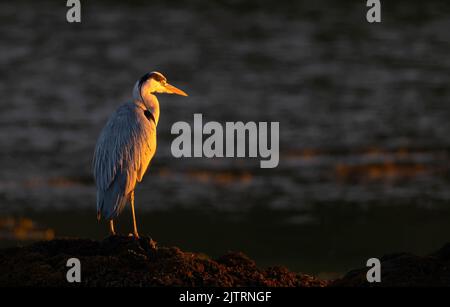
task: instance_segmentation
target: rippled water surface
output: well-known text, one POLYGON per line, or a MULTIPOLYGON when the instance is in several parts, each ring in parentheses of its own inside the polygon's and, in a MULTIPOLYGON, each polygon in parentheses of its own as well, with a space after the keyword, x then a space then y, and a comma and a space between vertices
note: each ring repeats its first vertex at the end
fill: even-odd
MULTIPOLYGON (((71 212, 89 212, 95 218, 95 191, 90 168, 96 138, 109 115, 122 103, 130 99, 132 87, 139 76, 150 70, 161 70, 171 82, 190 93, 188 98, 161 96, 161 116, 158 128, 158 152, 144 181, 137 189, 138 212, 151 219, 151 212, 159 212, 169 223, 175 219, 160 212, 203 212, 201 217, 187 215, 214 233, 214 224, 221 235, 231 227, 236 236, 248 225, 259 225, 250 240, 265 236, 287 250, 276 259, 263 258, 268 264, 279 261, 307 271, 312 265, 300 261, 301 255, 328 252, 343 258, 347 252, 365 255, 371 248, 356 251, 350 247, 353 234, 390 219, 394 211, 411 227, 421 227, 432 237, 441 232, 432 225, 446 225, 437 212, 447 212, 450 198, 449 182, 450 114, 450 7, 444 0, 413 4, 405 0, 383 6, 383 23, 374 25, 365 22, 365 6, 357 2, 294 1, 276 5, 271 1, 174 2, 169 5, 159 1, 128 4, 102 1, 83 3, 82 24, 65 23, 66 6, 57 2, 20 2, 0 3, 0 209, 3 215, 28 215, 34 212, 47 224, 55 227, 55 211, 70 224, 71 212), (171 124, 180 120, 192 122, 194 113, 203 113, 204 121, 280 121, 280 165, 274 169, 260 169, 258 159, 176 159, 170 154, 171 124), (210 217, 222 214, 237 222, 212 223, 210 217), (304 232, 310 232, 326 245, 305 241, 304 232), (274 220, 256 219, 256 212, 272 212, 274 220), (335 243, 329 243, 334 232, 342 227, 344 231, 335 243), (280 237, 289 238, 288 242, 280 242, 280 237), (287 246, 296 245, 296 253, 287 246), (351 216, 352 226, 345 222, 351 216)), ((388 246, 427 252, 427 236, 418 241, 399 233, 394 225, 388 234, 398 239, 388 246)), ((196 243, 186 239, 188 247, 220 252, 230 247, 196 243)), ((255 258, 268 248, 262 240, 253 250, 255 258)), ((380 252, 384 251, 383 238, 374 237, 380 252)), ((203 241, 204 229, 195 234, 196 240, 203 241)), ((236 248, 244 249, 248 241, 243 240, 236 248)), ((165 239, 176 244, 176 234, 165 239)), ((59 231, 77 235, 73 229, 59 231)), ((88 234, 95 236, 95 224, 88 234)), ((180 227, 191 227, 179 220, 180 227)), ((337 264, 331 270, 343 270, 337 264)))

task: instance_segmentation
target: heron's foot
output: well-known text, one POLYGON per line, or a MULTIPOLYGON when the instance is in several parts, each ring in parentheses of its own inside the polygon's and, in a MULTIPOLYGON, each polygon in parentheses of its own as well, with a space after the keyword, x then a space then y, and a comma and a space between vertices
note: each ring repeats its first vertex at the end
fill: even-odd
POLYGON ((139 239, 140 238, 138 233, 136 232, 132 233, 129 233, 128 236, 130 237, 134 237, 135 239, 139 239))

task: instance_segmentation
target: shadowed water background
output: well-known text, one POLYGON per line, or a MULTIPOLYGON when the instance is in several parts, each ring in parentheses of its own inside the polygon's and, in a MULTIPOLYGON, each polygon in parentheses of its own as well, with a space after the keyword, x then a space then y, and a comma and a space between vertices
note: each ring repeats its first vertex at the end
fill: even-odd
MULTIPOLYGON (((199 2, 172 1, 169 5, 162 2, 82 2, 82 24, 67 24, 65 3, 21 1, 0 4, 0 216, 25 216, 55 230, 55 234, 99 238, 107 233, 95 220, 95 189, 91 174, 91 161, 96 139, 107 119, 120 104, 129 100, 134 83, 145 71, 160 70, 173 84, 188 92, 189 98, 160 96, 161 116, 158 128, 158 152, 143 183, 138 186, 136 197, 138 220, 142 232, 149 233, 159 242, 216 255, 232 250, 242 250, 264 265, 283 264, 292 269, 316 273, 340 273, 351 267, 364 265, 367 258, 395 251, 429 252, 450 239, 449 219, 450 75, 450 6, 444 1, 383 3, 382 24, 370 24, 365 21, 365 1, 327 1, 255 2, 243 1, 199 2), (205 121, 280 121, 280 165, 274 169, 259 169, 259 159, 175 159, 170 152, 172 124, 177 121, 193 122, 193 113, 202 113, 205 121)), ((129 229, 129 216, 124 214, 122 231, 129 229)))

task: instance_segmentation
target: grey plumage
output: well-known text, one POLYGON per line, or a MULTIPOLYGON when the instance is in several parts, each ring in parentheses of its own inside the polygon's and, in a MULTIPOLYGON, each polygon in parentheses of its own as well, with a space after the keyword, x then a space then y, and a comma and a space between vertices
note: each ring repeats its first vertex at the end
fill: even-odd
POLYGON ((133 236, 139 238, 135 214, 134 197, 134 190, 137 182, 141 181, 156 150, 156 127, 158 123, 160 111, 159 102, 155 94, 172 94, 187 96, 185 92, 168 83, 166 78, 160 72, 152 72, 146 74, 137 81, 133 89, 133 101, 120 106, 110 118, 101 133, 96 145, 93 161, 93 171, 97 189, 97 218, 109 220, 111 234, 115 236, 114 221, 124 208, 126 204, 130 201, 133 220, 133 236))
POLYGON ((156 125, 155 121, 146 117, 144 113, 149 111, 133 103, 126 103, 118 108, 108 121, 102 131, 97 143, 94 155, 93 164, 94 176, 97 186, 97 213, 106 219, 112 219, 117 217, 123 209, 130 198, 130 193, 134 190, 136 182, 140 182, 148 166, 156 151, 156 125))

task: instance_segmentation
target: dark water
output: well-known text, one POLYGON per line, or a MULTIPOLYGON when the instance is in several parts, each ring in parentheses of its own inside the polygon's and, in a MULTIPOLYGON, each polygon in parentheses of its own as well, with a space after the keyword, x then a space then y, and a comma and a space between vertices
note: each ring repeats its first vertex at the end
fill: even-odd
POLYGON ((121 2, 91 1, 83 4, 82 23, 76 25, 65 22, 65 3, 21 1, 0 4, 0 210, 2 216, 26 216, 54 229, 57 235, 100 237, 106 233, 95 222, 95 191, 90 168, 94 143, 106 120, 116 107, 130 98, 132 87, 138 77, 147 71, 160 70, 172 82, 190 94, 188 99, 160 96, 162 113, 158 129, 158 153, 144 182, 138 187, 136 199, 143 230, 162 242, 218 255, 229 249, 242 249, 263 264, 284 264, 294 269, 311 272, 340 272, 362 263, 369 257, 400 250, 427 253, 450 239, 449 213, 450 95, 450 6, 444 1, 383 3, 383 23, 375 25, 365 22, 365 1, 313 1, 293 1, 280 4, 270 1, 170 2, 121 2), (203 113, 204 121, 280 121, 280 163, 277 169, 260 169, 258 160, 236 159, 174 159, 170 152, 170 125, 179 120, 192 122, 194 113, 203 113))

